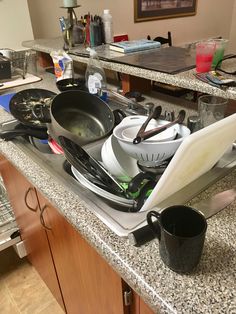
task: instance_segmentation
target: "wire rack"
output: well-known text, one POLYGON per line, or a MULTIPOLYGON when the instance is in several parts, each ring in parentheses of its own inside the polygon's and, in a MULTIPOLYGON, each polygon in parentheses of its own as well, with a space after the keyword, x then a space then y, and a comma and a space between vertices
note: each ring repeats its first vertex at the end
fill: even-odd
POLYGON ((27 71, 29 60, 31 57, 33 52, 30 50, 26 50, 22 51, 12 51, 11 54, 11 58, 12 74, 13 76, 18 74, 22 75, 22 76, 24 79, 27 72, 27 71))
POLYGON ((9 201, 7 197, 6 191, 1 177, 0 178, 0 227, 2 227, 14 221, 15 221, 15 219, 13 211, 9 201))

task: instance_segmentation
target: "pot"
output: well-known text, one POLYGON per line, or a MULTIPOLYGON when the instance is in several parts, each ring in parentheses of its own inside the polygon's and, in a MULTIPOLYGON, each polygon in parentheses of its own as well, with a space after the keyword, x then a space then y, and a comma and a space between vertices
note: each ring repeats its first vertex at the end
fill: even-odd
POLYGON ((106 102, 105 102, 98 97, 84 91, 75 90, 71 90, 59 94, 53 98, 50 108, 46 106, 36 106, 34 109, 34 114, 38 119, 47 123, 49 134, 60 144, 59 136, 63 136, 80 145, 84 145, 106 137, 111 133, 115 125, 120 122, 125 115, 121 110, 112 111, 106 102))

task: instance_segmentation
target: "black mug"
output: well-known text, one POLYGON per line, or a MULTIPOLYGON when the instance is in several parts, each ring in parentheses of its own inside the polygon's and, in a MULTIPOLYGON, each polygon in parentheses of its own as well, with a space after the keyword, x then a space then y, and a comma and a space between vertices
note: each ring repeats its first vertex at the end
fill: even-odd
POLYGON ((147 222, 150 227, 159 241, 159 250, 161 258, 166 265, 175 272, 182 273, 189 273, 196 267, 200 260, 204 243, 207 226, 206 217, 197 210, 187 206, 181 205, 176 205, 164 209, 161 213, 154 211, 150 211, 147 215, 147 222), (153 222, 152 217, 155 217, 157 220, 153 222))

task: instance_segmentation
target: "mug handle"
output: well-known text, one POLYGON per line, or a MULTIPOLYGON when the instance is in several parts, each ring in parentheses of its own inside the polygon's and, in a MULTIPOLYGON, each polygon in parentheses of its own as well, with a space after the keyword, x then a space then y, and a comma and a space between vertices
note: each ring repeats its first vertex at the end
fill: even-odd
POLYGON ((159 213, 155 211, 151 211, 147 213, 147 221, 148 225, 151 229, 152 231, 158 239, 160 242, 161 236, 161 231, 159 219, 160 219, 160 213, 159 213), (156 219, 157 220, 153 222, 152 217, 155 217, 156 219))

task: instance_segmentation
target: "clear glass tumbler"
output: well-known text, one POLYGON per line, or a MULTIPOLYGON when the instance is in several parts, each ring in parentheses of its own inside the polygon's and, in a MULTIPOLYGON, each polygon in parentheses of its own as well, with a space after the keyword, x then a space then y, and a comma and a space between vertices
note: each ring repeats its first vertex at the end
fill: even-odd
POLYGON ((220 120, 224 118, 228 100, 217 96, 209 95, 203 95, 198 98, 198 110, 200 118, 201 123, 201 127, 205 127, 220 120))

